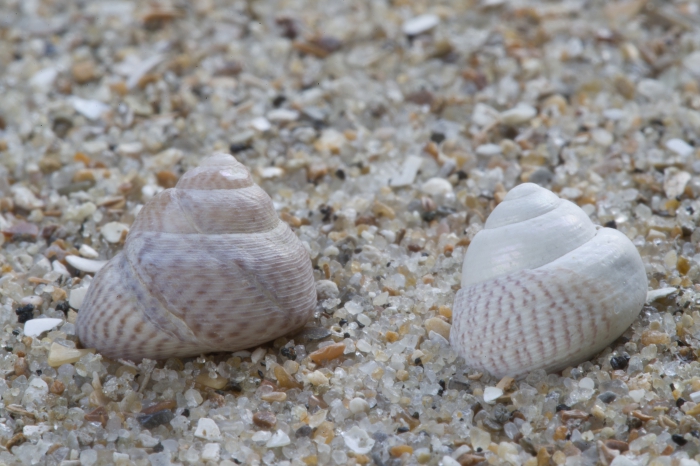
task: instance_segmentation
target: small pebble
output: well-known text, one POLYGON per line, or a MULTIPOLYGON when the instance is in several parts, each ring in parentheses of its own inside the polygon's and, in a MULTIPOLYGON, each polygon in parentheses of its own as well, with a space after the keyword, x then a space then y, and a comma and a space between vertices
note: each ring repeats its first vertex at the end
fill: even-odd
POLYGON ((70 348, 54 342, 50 347, 48 357, 48 365, 55 368, 65 364, 71 364, 78 361, 82 357, 87 354, 96 352, 94 349, 82 349, 70 348))
POLYGON ((643 332, 641 340, 642 345, 659 344, 669 345, 670 339, 669 335, 664 332, 651 330, 646 330, 648 331, 643 332))
POLYGON ((266 411, 262 412, 258 412, 253 415, 253 422, 256 426, 268 429, 274 427, 277 421, 276 416, 271 412, 266 411))
POLYGON ((317 295, 319 300, 323 300, 328 299, 337 298, 339 294, 339 290, 337 285, 335 282, 328 280, 318 280, 316 284, 317 295))
POLYGON ((320 371, 316 370, 316 371, 309 373, 307 377, 310 383, 315 386, 328 385, 329 379, 320 371))
POLYGON ((204 371, 199 374, 195 380, 198 383, 216 390, 221 390, 225 388, 228 384, 229 380, 224 377, 219 376, 214 378, 210 377, 208 371, 204 371))
POLYGON ((275 391, 267 393, 266 393, 260 396, 263 401, 270 402, 283 402, 287 400, 287 394, 284 392, 280 392, 275 391))
POLYGON ((449 194, 453 192, 453 188, 451 183, 447 179, 434 177, 428 180, 422 184, 421 189, 426 194, 433 196, 441 195, 445 195, 449 194))
POLYGON ((615 400, 618 396, 613 392, 608 391, 601 393, 598 397, 602 402, 608 404, 615 400))
POLYGON ((344 353, 345 349, 345 343, 335 343, 337 344, 332 344, 319 349, 311 353, 309 356, 312 361, 316 363, 320 363, 326 361, 335 359, 339 357, 344 353))
POLYGON ((443 320, 437 317, 433 317, 426 320, 424 326, 428 332, 433 331, 437 333, 447 340, 449 340, 450 333, 451 329, 451 325, 443 320))
POLYGON ((291 441, 289 437, 286 433, 281 430, 277 430, 272 436, 266 444, 266 448, 274 448, 281 447, 289 445, 291 441))
POLYGON ((218 426, 215 421, 209 418, 204 417, 199 419, 197 426, 193 436, 207 440, 217 440, 221 438, 220 430, 218 426))
POLYGON ((221 445, 217 443, 208 443, 203 446, 201 459, 205 461, 211 461, 215 462, 219 460, 220 454, 221 445))
POLYGON ((349 410, 354 414, 358 414, 360 413, 369 411, 370 407, 366 400, 362 398, 354 398, 350 400, 348 406, 349 410))
POLYGON ((174 417, 173 411, 168 410, 162 410, 151 414, 144 414, 137 417, 138 422, 146 429, 153 429, 161 425, 169 423, 174 417))

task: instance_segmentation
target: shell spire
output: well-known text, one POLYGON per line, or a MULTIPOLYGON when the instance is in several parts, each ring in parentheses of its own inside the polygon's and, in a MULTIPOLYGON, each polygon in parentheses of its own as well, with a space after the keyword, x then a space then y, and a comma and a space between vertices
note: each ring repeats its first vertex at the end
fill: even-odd
POLYGON ((97 273, 87 294, 76 323, 79 338, 85 346, 96 348, 107 356, 137 360, 192 356, 214 351, 236 351, 274 339, 303 326, 311 316, 316 304, 316 291, 308 253, 286 223, 280 221, 269 197, 252 179, 245 167, 228 154, 218 153, 204 159, 199 166, 185 173, 174 188, 159 193, 141 210, 129 233, 124 248, 97 273))

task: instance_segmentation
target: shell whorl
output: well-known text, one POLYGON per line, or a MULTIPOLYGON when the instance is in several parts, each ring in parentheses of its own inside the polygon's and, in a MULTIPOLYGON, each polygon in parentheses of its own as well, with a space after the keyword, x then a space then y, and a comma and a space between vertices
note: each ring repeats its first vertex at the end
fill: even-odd
POLYGON ((596 227, 582 209, 569 201, 560 199, 553 193, 529 182, 513 188, 488 218, 482 231, 475 235, 466 254, 462 272, 462 287, 520 270, 537 268, 554 260, 576 249, 594 237, 596 233, 596 227))
POLYGON ((77 324, 78 336, 85 346, 96 347, 107 356, 131 359, 191 356, 214 351, 235 351, 271 340, 303 326, 315 308, 316 296, 311 264, 306 250, 287 225, 279 220, 269 196, 254 183, 245 167, 228 154, 216 154, 203 160, 200 166, 185 173, 175 187, 158 194, 141 210, 131 229, 123 250, 96 274, 78 316, 77 324))
POLYGON ((630 240, 618 230, 596 227, 579 207, 534 184, 524 184, 513 189, 492 213, 482 230, 474 238, 465 256, 461 288, 455 297, 451 342, 469 366, 488 371, 497 376, 522 376, 537 368, 553 371, 584 361, 603 349, 623 333, 638 315, 646 298, 647 278, 641 257, 630 240))

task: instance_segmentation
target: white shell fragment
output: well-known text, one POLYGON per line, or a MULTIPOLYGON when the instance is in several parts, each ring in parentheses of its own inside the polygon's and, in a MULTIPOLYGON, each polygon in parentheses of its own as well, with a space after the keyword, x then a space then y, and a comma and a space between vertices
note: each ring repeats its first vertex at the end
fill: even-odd
POLYGON ((520 103, 513 108, 512 108, 501 113, 500 118, 500 122, 506 125, 517 125, 528 122, 538 114, 536 108, 528 104, 520 103))
POLYGON ((422 158, 418 156, 408 156, 403 164, 400 172, 391 178, 390 186, 394 187, 399 187, 408 186, 412 184, 423 162, 422 158))
POLYGON ((91 120, 96 120, 102 116, 102 114, 109 110, 111 108, 106 104, 96 100, 80 98, 75 96, 70 99, 74 109, 79 113, 91 120))
POLYGON ((95 259, 99 257, 99 253, 94 249, 86 244, 82 244, 79 249, 79 252, 81 256, 89 259, 95 259))
POLYGON ((39 91, 48 92, 58 76, 59 72, 57 68, 53 67, 49 67, 41 70, 37 72, 30 78, 29 82, 30 86, 39 91))
MULTIPOLYGON (((286 223, 280 220, 268 195, 254 183, 248 171, 230 155, 218 153, 204 159, 199 166, 185 173, 175 187, 158 193, 140 210, 130 230, 122 251, 97 272, 83 300, 79 288, 71 291, 70 305, 80 309, 76 323, 77 334, 84 346, 96 348, 106 356, 133 360, 193 356, 214 351, 234 351, 252 347, 274 339, 303 326, 311 316, 316 304, 316 290, 308 252, 286 223)), ((121 237, 126 226, 106 224, 101 232, 109 242, 121 237)), ((89 259, 73 258, 71 264, 80 259, 82 265, 89 259)))
POLYGON ((492 403, 501 396, 502 396, 504 392, 502 388, 494 387, 489 386, 484 389, 484 401, 487 403, 492 403))
POLYGON ((366 431, 356 425, 342 434, 347 447, 354 452, 360 454, 364 454, 370 452, 376 441, 369 437, 366 431))
POLYGON ((695 148, 683 140, 677 138, 673 138, 668 140, 665 144, 666 148, 670 150, 683 157, 691 155, 695 150, 695 148))
POLYGON ((264 117, 258 117, 251 120, 250 125, 252 128, 260 132, 266 132, 272 128, 270 121, 264 117))
POLYGON ((440 20, 438 16, 433 14, 425 14, 410 19, 404 22, 402 28, 403 33, 409 36, 413 36, 427 32, 439 24, 440 20))
POLYGON ((63 322, 61 319, 53 318, 40 318, 36 319, 32 319, 28 321, 24 324, 24 332, 25 336, 34 337, 38 336, 45 332, 50 330, 56 327, 63 322))
POLYGON ((584 361, 599 352, 622 334, 637 317, 647 297, 647 278, 641 257, 630 240, 617 230, 594 225, 584 211, 574 204, 535 184, 525 183, 512 189, 486 220, 484 229, 475 235, 466 253, 462 274, 462 287, 455 297, 451 343, 470 367, 491 372, 494 376, 522 376, 536 369, 555 371, 584 361))
POLYGON ((72 266, 76 269, 84 272, 91 273, 95 273, 99 271, 108 261, 97 261, 73 255, 67 255, 65 259, 72 266))
POLYGON ((88 291, 89 287, 87 286, 82 286, 71 290, 69 296, 69 304, 72 308, 77 309, 81 309, 86 295, 88 291))
POLYGON ((483 144, 477 147, 476 150, 477 155, 484 156, 491 156, 499 154, 503 151, 500 145, 496 144, 488 143, 490 144, 483 144))
POLYGON ((676 287, 667 287, 655 290, 652 290, 647 293, 646 302, 650 303, 658 299, 663 298, 672 294, 678 291, 676 287))

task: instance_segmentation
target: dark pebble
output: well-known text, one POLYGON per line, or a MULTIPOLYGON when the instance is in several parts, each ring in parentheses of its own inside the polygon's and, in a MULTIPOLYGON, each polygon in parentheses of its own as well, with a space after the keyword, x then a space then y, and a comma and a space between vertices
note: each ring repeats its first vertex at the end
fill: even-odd
POLYGON ((142 426, 147 429, 152 429, 159 426, 170 422, 174 418, 174 414, 169 410, 163 410, 150 414, 146 414, 138 416, 137 419, 142 426))
POLYGON ((500 424, 504 424, 510 420, 511 414, 509 410, 503 405, 497 404, 494 408, 492 414, 493 419, 500 424))
POLYGON ((64 301, 57 304, 55 309, 58 311, 63 312, 65 315, 70 309, 70 307, 66 301, 64 301))
POLYGON ((678 445, 680 446, 684 446, 688 441, 681 435, 677 434, 673 434, 672 436, 672 440, 678 445))
POLYGON ((445 135, 441 133, 437 132, 433 132, 431 135, 430 139, 437 144, 439 144, 445 140, 445 135))
POLYGON ((607 404, 610 403, 616 399, 617 395, 612 392, 608 391, 599 395, 598 397, 602 402, 607 404))
POLYGON ((402 426, 402 427, 397 428, 397 433, 400 433, 398 434, 409 432, 410 429, 407 427, 402 426))
POLYGON ((687 401, 682 398, 678 398, 676 401, 676 406, 679 408, 687 401))
POLYGON ((610 361, 611 367, 615 370, 623 370, 627 368, 629 363, 630 357, 626 355, 622 355, 624 356, 618 356, 612 357, 610 361))
POLYGON ((287 99, 284 95, 279 95, 275 97, 272 102, 273 106, 276 108, 282 105, 287 99))
POLYGON ((642 427, 643 423, 640 419, 633 417, 629 417, 627 421, 627 426, 631 429, 638 429, 642 427))
POLYGON ((155 453, 162 452, 164 449, 163 445, 160 443, 159 443, 153 447, 153 452, 155 453))
POLYGON ((296 430, 295 435, 296 438, 306 437, 310 436, 313 430, 310 426, 306 425, 303 426, 296 430))
POLYGON ((19 323, 25 323, 33 318, 34 305, 30 304, 26 305, 16 309, 15 312, 17 316, 19 323))
POLYGON ((288 359, 292 360, 296 360, 297 355, 295 350, 294 347, 283 347, 280 351, 281 354, 288 359))
MULTIPOLYGON (((229 381, 225 387, 224 388, 225 391, 242 392, 242 388, 240 384, 234 381, 229 381)), ((186 415, 185 415, 183 411, 183 415, 188 416, 190 412, 187 410, 188 414, 186 415)))
POLYGON ((230 152, 235 154, 236 153, 244 151, 252 147, 248 144, 244 143, 232 143, 229 148, 230 152))
POLYGON ((568 406, 564 404, 560 404, 555 407, 556 412, 562 411, 566 411, 571 410, 571 407, 568 406))

